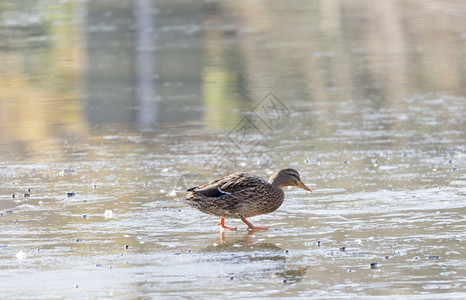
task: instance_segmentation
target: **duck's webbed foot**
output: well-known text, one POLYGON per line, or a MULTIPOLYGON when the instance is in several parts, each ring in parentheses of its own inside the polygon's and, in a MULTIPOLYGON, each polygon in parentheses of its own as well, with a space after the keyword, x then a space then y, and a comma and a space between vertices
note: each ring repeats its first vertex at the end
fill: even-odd
POLYGON ((248 228, 252 230, 266 230, 270 227, 266 226, 255 226, 245 218, 243 217, 241 217, 241 219, 247 226, 248 224, 248 228))
POLYGON ((220 218, 220 222, 216 224, 219 226, 224 230, 233 231, 237 229, 236 227, 231 227, 225 226, 225 220, 224 218, 220 218))

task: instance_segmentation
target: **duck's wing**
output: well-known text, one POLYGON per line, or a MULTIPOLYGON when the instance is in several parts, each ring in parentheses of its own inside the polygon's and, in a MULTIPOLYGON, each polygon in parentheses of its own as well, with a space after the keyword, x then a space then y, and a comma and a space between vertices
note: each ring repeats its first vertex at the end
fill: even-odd
POLYGON ((240 192, 244 190, 250 189, 267 183, 266 181, 260 178, 249 173, 243 173, 242 172, 238 173, 232 174, 222 178, 217 179, 204 185, 199 186, 188 189, 188 191, 201 194, 207 197, 220 197, 222 196, 240 192))

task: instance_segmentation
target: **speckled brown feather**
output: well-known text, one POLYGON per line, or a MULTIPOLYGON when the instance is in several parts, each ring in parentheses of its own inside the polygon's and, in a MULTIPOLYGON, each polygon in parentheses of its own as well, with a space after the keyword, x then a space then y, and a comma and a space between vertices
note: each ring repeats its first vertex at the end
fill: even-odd
POLYGON ((271 184, 260 178, 248 173, 235 173, 223 178, 217 179, 207 184, 189 189, 190 193, 185 199, 185 203, 205 213, 225 218, 245 218, 272 212, 279 208, 282 204, 284 199, 284 193, 282 189, 271 184))

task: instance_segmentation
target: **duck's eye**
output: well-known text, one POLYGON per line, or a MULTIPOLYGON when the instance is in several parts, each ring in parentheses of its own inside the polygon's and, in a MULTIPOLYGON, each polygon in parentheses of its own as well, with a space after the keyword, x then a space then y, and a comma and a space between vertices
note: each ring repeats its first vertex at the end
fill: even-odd
POLYGON ((294 173, 288 173, 289 176, 293 178, 298 180, 299 182, 300 179, 298 175, 294 173))

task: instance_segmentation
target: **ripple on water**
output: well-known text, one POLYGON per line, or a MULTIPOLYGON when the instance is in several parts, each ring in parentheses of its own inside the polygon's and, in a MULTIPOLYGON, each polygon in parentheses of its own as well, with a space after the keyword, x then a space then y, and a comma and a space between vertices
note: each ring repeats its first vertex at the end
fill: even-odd
POLYGON ((78 196, 64 198, 64 203, 68 205, 81 205, 92 204, 108 202, 112 202, 118 199, 116 197, 112 197, 93 195, 76 195, 78 196))

